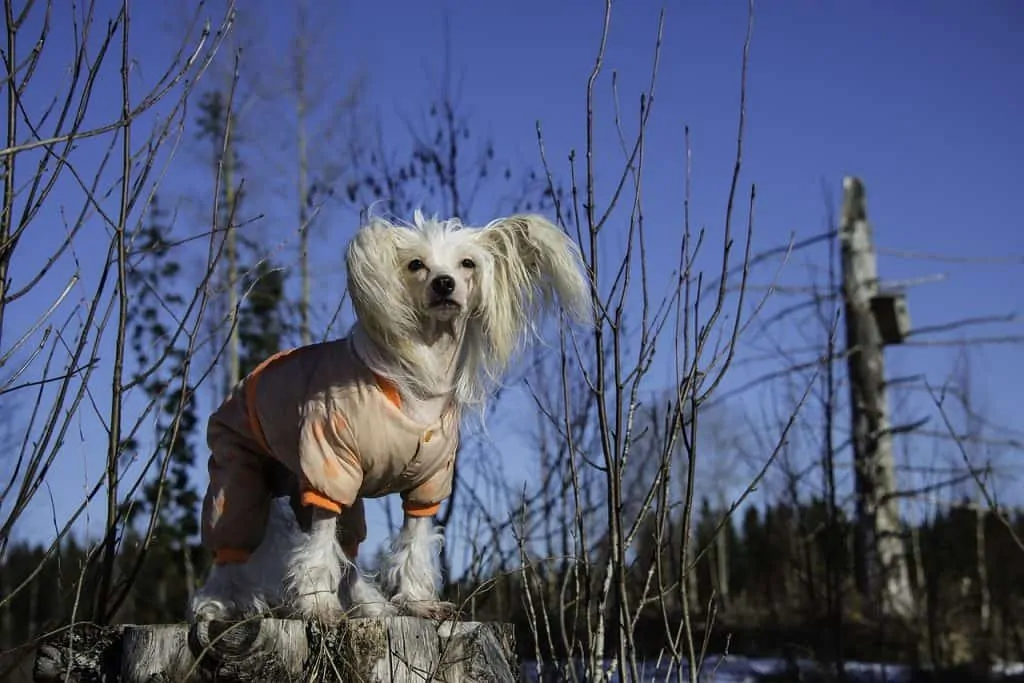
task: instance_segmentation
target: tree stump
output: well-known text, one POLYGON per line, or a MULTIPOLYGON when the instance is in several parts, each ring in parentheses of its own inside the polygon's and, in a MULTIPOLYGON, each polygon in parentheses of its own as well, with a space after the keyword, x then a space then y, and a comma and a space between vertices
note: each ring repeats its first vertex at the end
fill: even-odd
POLYGON ((308 680, 376 683, 436 681, 450 683, 478 681, 513 682, 519 679, 511 624, 471 622, 438 622, 411 617, 390 617, 378 619, 348 619, 333 627, 293 620, 266 618, 233 623, 211 622, 190 626, 185 624, 100 627, 80 625, 58 632, 40 644, 35 658, 34 679, 40 682, 70 681, 74 683, 209 681, 231 682, 308 680))

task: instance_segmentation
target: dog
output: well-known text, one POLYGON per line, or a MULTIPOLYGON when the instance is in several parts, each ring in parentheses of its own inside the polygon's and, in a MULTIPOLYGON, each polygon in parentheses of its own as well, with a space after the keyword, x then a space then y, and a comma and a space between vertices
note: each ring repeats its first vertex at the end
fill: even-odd
POLYGON ((214 554, 214 565, 204 585, 191 598, 188 610, 191 621, 243 618, 283 608, 290 615, 329 622, 348 616, 372 617, 399 614, 438 619, 449 618, 455 607, 439 599, 439 550, 444 536, 432 519, 452 489, 460 424, 470 410, 482 413, 518 353, 529 343, 543 315, 561 309, 578 323, 592 319, 591 288, 578 247, 562 230, 540 215, 513 215, 474 229, 454 219, 427 218, 417 210, 410 225, 372 217, 356 232, 346 249, 347 285, 357 320, 346 337, 273 355, 242 380, 208 421, 210 482, 203 502, 202 537, 204 546, 214 554), (394 494, 402 496, 403 524, 389 554, 381 587, 359 572, 354 562, 366 536, 363 499, 394 494))

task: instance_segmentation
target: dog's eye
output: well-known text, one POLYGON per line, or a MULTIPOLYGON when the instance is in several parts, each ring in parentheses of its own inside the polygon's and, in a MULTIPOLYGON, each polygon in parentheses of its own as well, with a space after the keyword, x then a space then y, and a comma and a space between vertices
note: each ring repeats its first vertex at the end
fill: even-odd
POLYGON ((461 264, 463 268, 470 269, 474 269, 476 266, 475 262, 471 259, 467 258, 462 260, 461 264))
POLYGON ((420 271, 426 267, 422 261, 418 259, 413 259, 407 266, 409 271, 414 272, 420 271))

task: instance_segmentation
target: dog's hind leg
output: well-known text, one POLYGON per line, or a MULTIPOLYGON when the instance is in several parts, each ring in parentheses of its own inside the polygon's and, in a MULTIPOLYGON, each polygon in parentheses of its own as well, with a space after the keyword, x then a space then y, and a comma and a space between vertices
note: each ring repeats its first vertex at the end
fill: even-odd
POLYGON ((192 623, 211 620, 228 620, 248 616, 243 605, 246 592, 246 572, 244 564, 220 564, 212 567, 204 583, 190 598, 187 610, 187 620, 192 623))
POLYGON ((286 498, 271 501, 263 540, 253 553, 243 561, 214 565, 202 587, 191 597, 188 608, 188 621, 225 620, 267 614, 282 601, 281 589, 287 569, 286 562, 290 550, 300 542, 303 536, 294 519, 286 498))
POLYGON ((288 607, 304 618, 311 618, 326 622, 335 622, 343 616, 339 596, 343 567, 348 563, 336 537, 337 513, 314 507, 311 511, 311 521, 308 531, 302 534, 292 550, 288 565, 286 584, 286 600, 288 607))
POLYGON ((434 527, 432 518, 407 515, 404 519, 402 530, 394 545, 391 562, 387 574, 389 586, 395 591, 392 600, 402 612, 414 616, 437 619, 446 619, 455 612, 454 604, 440 601, 437 586, 440 578, 439 551, 443 538, 439 528, 434 527))

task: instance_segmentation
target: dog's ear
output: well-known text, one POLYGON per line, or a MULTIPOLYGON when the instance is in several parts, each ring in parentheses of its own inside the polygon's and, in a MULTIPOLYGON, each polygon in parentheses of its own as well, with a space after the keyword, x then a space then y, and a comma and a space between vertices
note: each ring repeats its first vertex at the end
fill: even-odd
POLYGON ((494 261, 494 287, 515 289, 522 299, 514 304, 520 306, 525 315, 532 316, 557 304, 579 322, 589 322, 591 305, 589 279, 584 276, 585 269, 578 246, 557 226, 542 216, 534 214, 518 214, 496 220, 481 230, 481 240, 494 261))
POLYGON ((415 313, 404 295, 404 288, 398 265, 398 240, 401 229, 380 218, 373 218, 356 232, 346 249, 346 264, 348 289, 356 315, 365 329, 379 340, 385 341, 394 336, 404 337, 416 324, 415 313))
POLYGON ((481 303, 476 315, 470 318, 469 334, 479 342, 469 346, 478 349, 477 365, 494 380, 502 376, 513 356, 531 332, 536 332, 541 315, 558 305, 576 320, 586 323, 592 320, 589 280, 585 276, 579 249, 563 231, 541 216, 526 214, 499 219, 480 229, 477 235, 477 243, 488 256, 481 280, 481 303))

